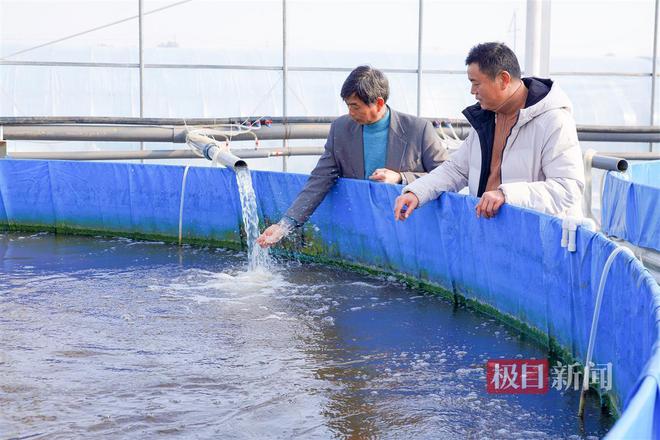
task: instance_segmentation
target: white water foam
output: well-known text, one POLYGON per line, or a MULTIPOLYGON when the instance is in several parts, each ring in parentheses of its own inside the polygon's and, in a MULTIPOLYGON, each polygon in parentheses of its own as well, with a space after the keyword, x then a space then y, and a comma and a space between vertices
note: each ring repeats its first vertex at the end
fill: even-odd
POLYGON ((201 302, 205 301, 241 299, 246 299, 252 295, 260 296, 273 294, 293 290, 297 287, 284 280, 281 274, 275 271, 259 269, 250 271, 238 271, 217 273, 200 269, 189 269, 180 277, 173 282, 165 286, 151 285, 150 290, 163 290, 169 293, 178 293, 191 294, 190 298, 201 302), (201 295, 202 291, 207 295, 201 295))

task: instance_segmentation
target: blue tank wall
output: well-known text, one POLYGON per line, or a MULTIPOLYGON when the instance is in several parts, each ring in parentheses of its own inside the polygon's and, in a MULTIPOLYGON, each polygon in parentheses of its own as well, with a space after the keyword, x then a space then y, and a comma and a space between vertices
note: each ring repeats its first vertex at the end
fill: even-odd
MULTIPOLYGON (((577 232, 578 252, 570 253, 560 247, 561 221, 526 209, 504 206, 496 219, 477 219, 475 213, 476 198, 449 193, 421 208, 405 223, 393 221, 392 204, 401 187, 353 180, 340 180, 313 216, 306 229, 314 238, 309 252, 321 252, 323 256, 404 274, 432 283, 464 297, 489 306, 551 337, 577 359, 584 359, 596 293, 603 265, 616 246, 602 235, 583 230, 577 232)), ((112 232, 177 238, 184 167, 129 164, 0 160, 0 223, 10 227, 112 232)), ((613 363, 615 400, 621 405, 647 372, 658 386, 653 372, 660 369, 660 359, 652 356, 659 337, 658 311, 660 288, 638 261, 622 253, 616 258, 607 281, 594 356, 595 363, 613 363)), ((240 243, 240 205, 234 172, 215 168, 190 168, 186 183, 183 217, 183 239, 240 243)), ((252 173, 261 218, 276 220, 284 213, 306 180, 306 176, 267 172, 252 173)), ((655 436, 653 418, 643 417, 629 425, 655 436)), ((655 403, 644 402, 655 412, 655 403)))
POLYGON ((660 161, 633 164, 626 174, 611 172, 606 175, 602 201, 602 229, 608 234, 625 240, 638 246, 653 249, 660 252, 660 161))

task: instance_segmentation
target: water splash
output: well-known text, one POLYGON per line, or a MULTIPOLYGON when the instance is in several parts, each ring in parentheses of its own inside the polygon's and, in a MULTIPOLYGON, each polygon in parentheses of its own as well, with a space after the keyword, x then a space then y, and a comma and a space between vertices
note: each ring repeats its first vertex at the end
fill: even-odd
POLYGON ((252 184, 250 172, 247 167, 239 167, 235 169, 242 209, 242 216, 247 238, 248 250, 248 271, 263 270, 268 270, 271 261, 267 249, 262 248, 255 242, 259 235, 259 223, 257 211, 256 196, 252 184))

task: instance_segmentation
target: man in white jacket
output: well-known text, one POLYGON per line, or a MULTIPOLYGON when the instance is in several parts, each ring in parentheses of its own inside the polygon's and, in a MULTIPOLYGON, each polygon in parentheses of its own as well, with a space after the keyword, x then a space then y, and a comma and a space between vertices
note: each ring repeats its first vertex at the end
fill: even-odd
POLYGON ((404 187, 403 194, 396 199, 394 213, 396 220, 406 220, 417 207, 439 197, 443 191, 459 191, 468 185, 470 194, 480 198, 476 208, 476 216, 493 217, 504 203, 533 209, 552 215, 582 216, 581 202, 584 184, 583 163, 570 101, 564 92, 549 79, 521 78, 519 63, 514 53, 503 43, 483 43, 472 48, 466 60, 468 78, 472 84, 471 91, 479 103, 466 108, 463 112, 472 127, 466 139, 455 154, 432 172, 404 187))

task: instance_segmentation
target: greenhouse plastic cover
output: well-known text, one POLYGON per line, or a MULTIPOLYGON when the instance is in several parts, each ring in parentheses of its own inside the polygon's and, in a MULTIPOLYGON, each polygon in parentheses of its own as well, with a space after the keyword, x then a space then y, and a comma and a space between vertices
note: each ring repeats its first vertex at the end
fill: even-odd
MULTIPOLYGON (((538 213, 504 205, 495 219, 476 218, 474 197, 446 193, 418 210, 405 222, 394 222, 392 206, 402 187, 341 178, 305 226, 307 244, 301 251, 403 274, 435 284, 450 292, 488 306, 553 338, 577 359, 585 358, 595 299, 602 268, 616 245, 601 235, 579 228, 577 232, 577 252, 571 254, 561 247, 561 220, 538 213)), ((184 167, 112 163, 24 161, 0 159, 0 222, 15 228, 33 227, 54 230, 107 231, 118 234, 137 234, 177 238, 184 167)), ((637 260, 624 253, 616 256, 606 283, 593 360, 598 364, 612 363, 614 400, 620 409, 624 402, 641 407, 641 411, 626 412, 610 434, 610 438, 659 437, 660 413, 658 398, 660 359, 654 351, 660 335, 660 288, 637 260)), ((183 240, 204 239, 240 243, 241 212, 235 176, 231 170, 215 168, 190 168, 186 179, 182 224, 183 240)), ((269 172, 252 172, 261 220, 278 221, 306 181, 307 176, 269 172)))
POLYGON ((602 229, 609 235, 624 239, 635 245, 660 251, 660 161, 656 161, 631 165, 628 174, 609 172, 606 177, 602 200, 602 229))

